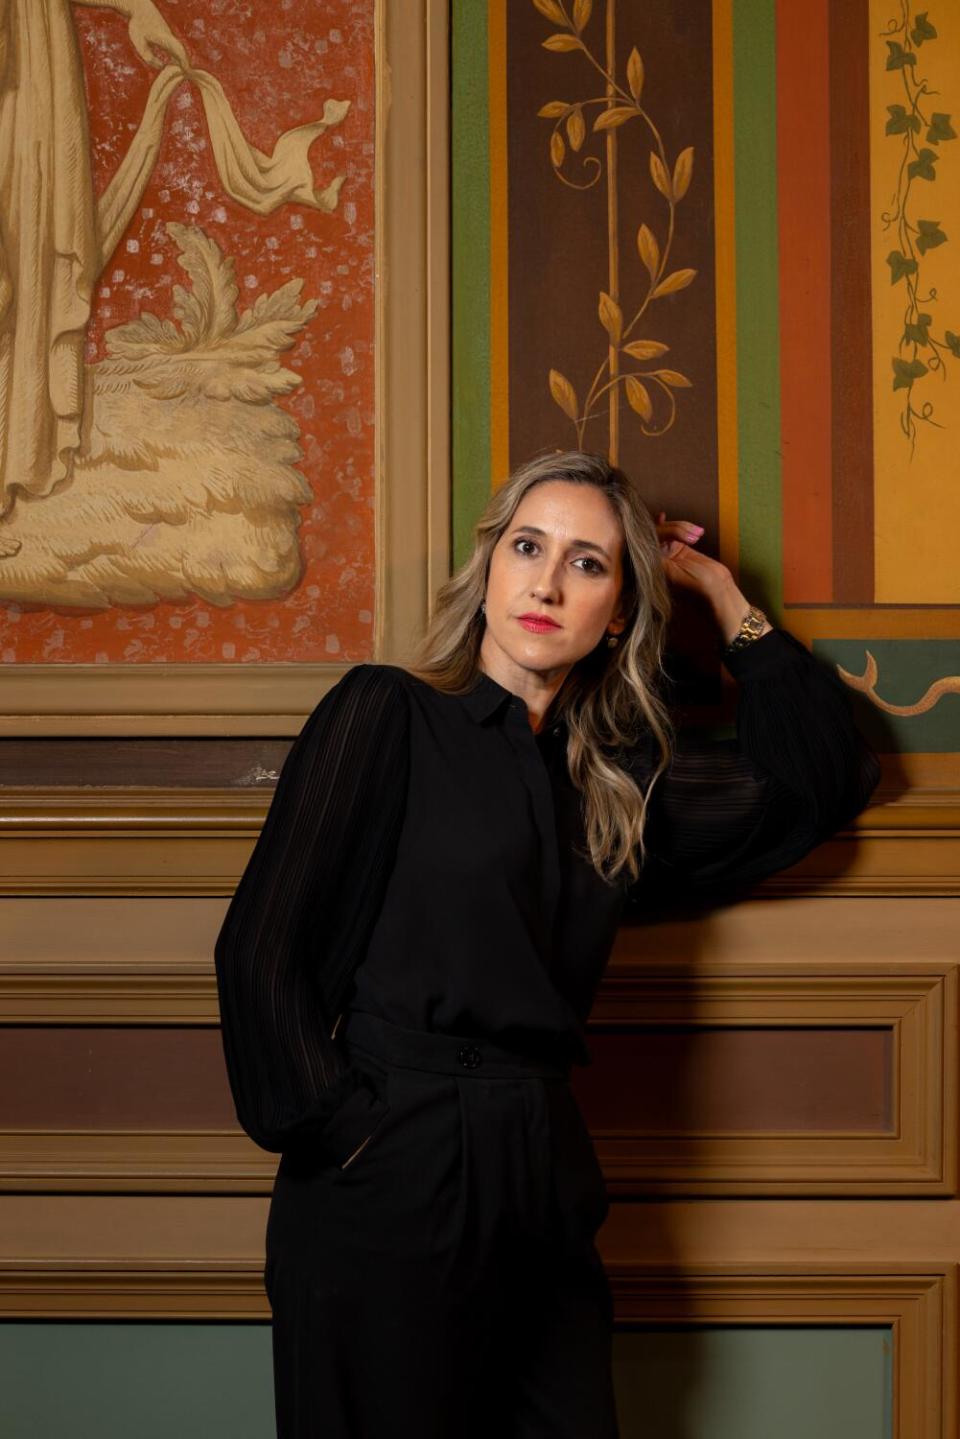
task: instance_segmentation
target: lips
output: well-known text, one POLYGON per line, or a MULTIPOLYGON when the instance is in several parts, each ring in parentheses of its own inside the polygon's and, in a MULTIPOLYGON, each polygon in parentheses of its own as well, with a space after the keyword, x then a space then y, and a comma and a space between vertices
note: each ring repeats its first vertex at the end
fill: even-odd
POLYGON ((530 632, 543 634, 557 631, 562 627, 545 617, 532 614, 519 616, 518 622, 530 632))

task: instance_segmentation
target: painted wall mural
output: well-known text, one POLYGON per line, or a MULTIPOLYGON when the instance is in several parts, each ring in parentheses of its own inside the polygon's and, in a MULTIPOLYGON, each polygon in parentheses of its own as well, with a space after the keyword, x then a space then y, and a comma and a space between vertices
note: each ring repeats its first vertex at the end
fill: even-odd
POLYGON ((193 0, 5 0, 0 6, 0 654, 4 661, 208 661, 352 659, 370 655, 373 594, 372 434, 373 414, 373 5, 342 0, 309 9, 267 0, 211 5, 193 0))
POLYGON ((603 35, 591 24, 593 0, 576 0, 570 15, 557 0, 533 0, 534 7, 556 28, 541 44, 553 54, 575 54, 583 59, 588 92, 575 100, 550 100, 538 110, 539 116, 553 121, 549 142, 550 161, 556 177, 571 190, 586 190, 604 182, 607 226, 607 288, 598 291, 598 320, 606 337, 605 353, 581 399, 566 374, 551 368, 548 382, 553 399, 573 423, 576 448, 599 445, 596 427, 586 428, 603 404, 607 414, 607 451, 614 463, 620 453, 620 395, 639 417, 642 435, 661 436, 674 425, 677 415, 676 391, 690 387, 691 381, 664 361, 671 345, 654 337, 661 314, 655 303, 688 287, 696 277, 696 269, 672 267, 671 254, 677 234, 678 208, 690 186, 695 148, 687 146, 672 159, 644 99, 646 71, 636 44, 630 48, 621 77, 618 62, 616 0, 607 0, 603 35), (650 179, 663 204, 653 227, 642 219, 636 231, 637 263, 630 274, 621 274, 619 143, 624 126, 639 121, 649 152, 650 179), (600 155, 582 153, 588 135, 601 137, 600 155), (567 155, 580 156, 579 180, 567 173, 567 155))
POLYGON ((706 527, 705 545, 738 568, 752 593, 838 670, 860 699, 862 718, 882 750, 931 756, 930 775, 960 750, 960 576, 955 541, 960 514, 960 189, 954 169, 960 162, 960 10, 909 0, 695 0, 679 7, 664 0, 493 1, 454 11, 454 436, 456 548, 463 555, 481 498, 526 454, 572 443, 607 453, 635 476, 650 507, 696 516, 706 527))

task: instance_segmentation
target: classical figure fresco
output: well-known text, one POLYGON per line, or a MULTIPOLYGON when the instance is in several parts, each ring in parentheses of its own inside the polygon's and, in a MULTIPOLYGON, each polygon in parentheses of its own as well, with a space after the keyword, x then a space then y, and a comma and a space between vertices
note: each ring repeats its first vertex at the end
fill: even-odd
MULTIPOLYGON (((201 3, 170 5, 179 33, 151 0, 0 0, 0 602, 8 601, 0 637, 4 659, 94 658, 70 615, 183 601, 222 608, 288 596, 305 578, 299 531, 314 492, 300 467, 305 439, 295 415, 278 402, 299 387, 301 376, 283 361, 320 309, 321 295, 305 293, 321 276, 293 271, 306 211, 320 224, 338 211, 345 170, 315 179, 316 141, 342 125, 352 106, 343 92, 312 97, 313 118, 272 131, 268 144, 256 143, 250 128, 266 129, 250 100, 283 97, 305 51, 314 62, 330 49, 336 5, 304 27, 266 3, 255 6, 245 34, 237 17, 217 21, 201 3), (15 644, 45 607, 77 638, 53 655, 15 644), (133 272, 141 243, 123 237, 148 220, 153 285, 138 283, 133 272), (276 283, 236 273, 235 236, 246 268, 261 245, 276 283), (98 91, 120 76, 129 93, 98 110, 98 91), (274 231, 257 236, 252 227, 272 216, 288 221, 290 245, 274 231), (201 205, 187 196, 201 194, 220 224, 199 224, 201 205), (194 53, 201 49, 219 60, 226 83, 194 53), (175 196, 170 180, 190 179, 193 171, 202 181, 175 196), (250 65, 258 36, 264 42, 259 69, 250 65), (160 156, 165 155, 163 186, 152 184, 160 156), (151 293, 165 302, 153 309, 140 300, 151 293), (126 323, 109 323, 125 307, 126 323)), ((175 627, 164 651, 105 654, 110 658, 180 658, 175 627)))

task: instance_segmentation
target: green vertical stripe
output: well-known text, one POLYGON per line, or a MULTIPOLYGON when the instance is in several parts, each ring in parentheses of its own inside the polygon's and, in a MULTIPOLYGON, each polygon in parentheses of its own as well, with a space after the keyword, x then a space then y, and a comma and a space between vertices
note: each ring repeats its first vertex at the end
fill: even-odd
POLYGON ((737 393, 739 450, 740 564, 745 589, 778 614, 782 612, 782 514, 781 495, 776 125, 776 49, 775 0, 733 0, 736 283, 737 287, 737 393))
POLYGON ((490 376, 490 284, 487 5, 476 0, 456 0, 452 8, 451 72, 452 94, 452 219, 452 538, 454 565, 462 564, 472 549, 472 527, 489 496, 491 469, 490 376))

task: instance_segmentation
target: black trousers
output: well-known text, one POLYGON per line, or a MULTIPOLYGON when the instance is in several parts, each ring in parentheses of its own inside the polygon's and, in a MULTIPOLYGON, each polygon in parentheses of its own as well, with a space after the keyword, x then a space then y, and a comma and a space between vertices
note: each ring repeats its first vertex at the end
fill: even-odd
POLYGON ((371 1139, 346 1168, 282 1155, 267 1224, 266 1286, 272 1309, 277 1439, 618 1439, 611 1374, 612 1302, 594 1237, 608 1209, 601 1169, 564 1073, 486 1042, 401 1029, 367 1013, 345 1015, 340 1032, 351 1059, 379 1078, 390 1107, 371 1139))

